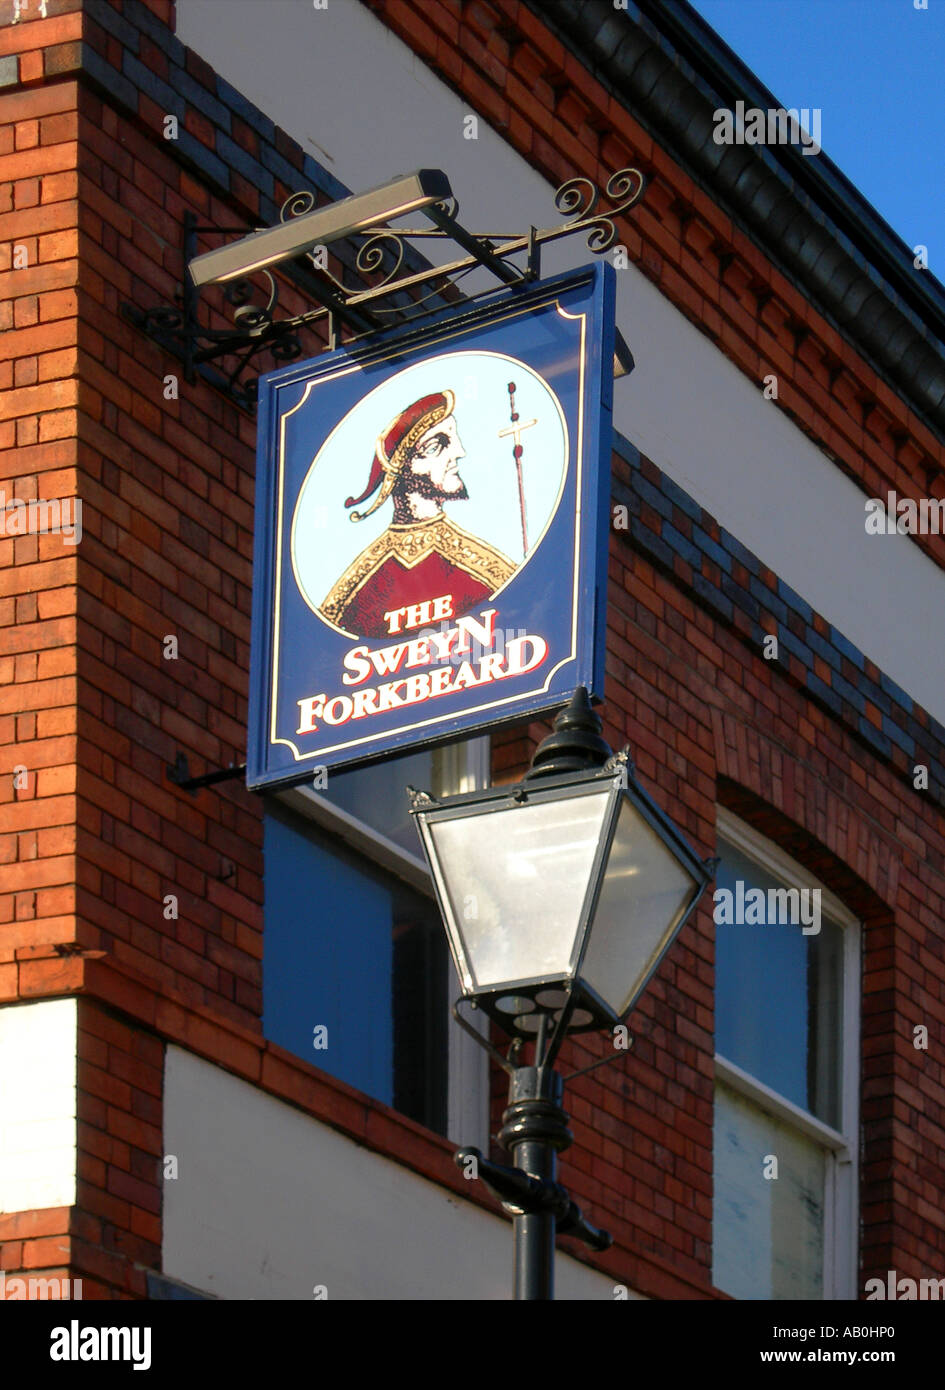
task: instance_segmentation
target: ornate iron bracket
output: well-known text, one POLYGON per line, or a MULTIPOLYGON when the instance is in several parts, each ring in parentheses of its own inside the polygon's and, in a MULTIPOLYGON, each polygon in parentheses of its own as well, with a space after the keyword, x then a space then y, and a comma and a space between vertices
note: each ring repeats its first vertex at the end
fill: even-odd
MULTIPOLYGON (((192 384, 201 375, 248 413, 256 408, 256 378, 249 370, 263 352, 272 359, 265 369, 300 358, 306 331, 327 329, 328 349, 337 347, 342 330, 349 340, 419 318, 460 299, 459 280, 481 267, 506 286, 538 279, 542 245, 572 235, 585 232, 589 251, 600 255, 614 245, 618 232, 615 219, 635 206, 646 188, 642 172, 628 168, 611 175, 603 192, 610 206, 601 209, 601 192, 588 178, 575 177, 557 188, 554 204, 567 220, 549 229, 530 228, 527 234, 469 233, 457 220, 458 207, 454 198, 424 210, 432 226, 395 230, 386 225, 366 229, 355 252, 348 243, 334 243, 333 251, 349 246, 342 259, 355 275, 355 284, 347 283, 328 268, 326 247, 316 247, 294 261, 296 282, 316 306, 302 313, 277 319, 278 281, 265 269, 252 280, 236 280, 223 289, 224 300, 232 307, 233 327, 222 329, 205 327, 199 293, 185 273, 175 306, 156 306, 145 310, 123 302, 122 316, 183 363, 185 379, 192 384), (450 240, 465 254, 447 264, 405 272, 404 265, 409 244, 427 239, 450 240), (259 276, 265 283, 264 299, 259 303, 259 276), (524 267, 510 263, 517 255, 524 255, 524 267)), ((182 251, 185 268, 196 255, 198 234, 247 232, 245 228, 213 228, 199 225, 194 214, 185 214, 182 251)), ((315 195, 304 191, 289 196, 279 214, 283 222, 314 209, 315 195)), ((309 349, 313 356, 323 347, 317 338, 309 349)), ((468 296, 473 300, 490 289, 468 296)))

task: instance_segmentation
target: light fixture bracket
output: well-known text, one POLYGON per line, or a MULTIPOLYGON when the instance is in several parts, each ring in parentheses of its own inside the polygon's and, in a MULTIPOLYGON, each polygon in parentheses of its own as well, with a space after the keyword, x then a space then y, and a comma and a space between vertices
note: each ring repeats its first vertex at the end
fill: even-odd
MULTIPOLYGON (((585 233, 589 251, 600 256, 618 241, 618 219, 640 201, 647 182, 639 169, 625 168, 610 176, 602 193, 588 177, 572 177, 556 190, 553 203, 566 220, 547 229, 530 228, 526 234, 468 232, 457 219, 458 205, 453 197, 418 207, 431 225, 404 229, 389 226, 393 217, 404 216, 402 208, 372 226, 360 226, 346 238, 342 208, 358 198, 315 209, 315 195, 306 189, 291 195, 282 206, 273 234, 297 219, 338 208, 330 238, 336 267, 329 268, 322 243, 283 263, 281 272, 312 302, 310 309, 278 318, 279 281, 268 267, 283 259, 281 253, 260 264, 250 279, 233 274, 234 258, 225 258, 226 282, 197 287, 188 268, 214 252, 198 256, 198 237, 239 232, 243 242, 254 240, 244 229, 201 226, 193 213, 185 213, 182 241, 183 277, 174 305, 159 305, 144 309, 126 302, 120 307, 124 318, 184 364, 185 379, 192 384, 200 376, 225 393, 240 409, 254 413, 258 373, 383 330, 407 324, 452 304, 471 301, 494 291, 494 284, 467 296, 458 283, 473 270, 483 269, 503 285, 529 284, 540 276, 541 246, 574 234, 585 233), (414 243, 451 241, 462 254, 444 265, 430 265, 414 243), (229 311, 233 325, 211 328, 211 312, 229 311), (201 298, 207 289, 214 289, 214 301, 201 298)), ((614 361, 615 377, 630 373, 633 357, 618 330, 614 361)), ((419 172, 444 179, 440 171, 419 172)))

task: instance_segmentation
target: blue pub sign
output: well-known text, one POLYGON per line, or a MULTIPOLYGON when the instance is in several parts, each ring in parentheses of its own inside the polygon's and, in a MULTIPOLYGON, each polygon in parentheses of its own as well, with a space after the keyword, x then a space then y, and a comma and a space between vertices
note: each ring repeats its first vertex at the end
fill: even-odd
POLYGON ((349 766, 484 730, 562 705, 578 685, 602 693, 609 508, 614 335, 614 271, 601 262, 552 279, 515 287, 260 378, 250 709, 247 784, 256 790, 306 782, 321 768, 349 766))

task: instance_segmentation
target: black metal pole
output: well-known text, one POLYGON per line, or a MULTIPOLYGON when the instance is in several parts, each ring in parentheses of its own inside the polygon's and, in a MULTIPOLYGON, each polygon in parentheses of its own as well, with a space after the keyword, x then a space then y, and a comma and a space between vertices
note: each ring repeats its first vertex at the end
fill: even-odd
MULTIPOLYGON (((554 1259, 557 1234, 573 1235, 595 1251, 605 1251, 613 1242, 609 1233, 592 1225, 556 1179, 557 1155, 573 1142, 562 1105, 563 1081, 552 1068, 572 1015, 573 999, 560 1011, 548 1042, 549 1018, 545 1013, 538 1019, 533 1066, 515 1066, 523 1038, 519 1035, 507 1060, 466 1022, 454 1006, 454 1018, 510 1075, 509 1101, 497 1140, 512 1155, 514 1167, 494 1163, 473 1146, 456 1152, 456 1163, 465 1169, 470 1160, 475 1161, 474 1171, 514 1219, 514 1300, 552 1300, 554 1296, 554 1259)), ((539 745, 524 781, 529 784, 543 777, 603 767, 613 755, 601 733, 601 721, 592 709, 586 689, 580 686, 555 720, 553 733, 539 745)))
MULTIPOLYGON (((503 1147, 512 1154, 515 1169, 550 1186, 556 1183, 557 1153, 568 1147, 572 1141, 565 1113, 561 1107, 562 1083, 559 1074, 539 1067, 521 1067, 514 1072, 510 1080, 509 1105, 503 1115, 503 1127, 498 1136, 503 1147)), ((510 1202, 505 1207, 513 1216, 514 1240, 514 1300, 551 1300, 554 1296, 554 1261, 557 1214, 549 1207, 527 1210, 510 1202)))
POLYGON ((475 1160, 475 1172, 513 1218, 514 1240, 514 1300, 552 1300, 554 1296, 554 1259, 557 1234, 573 1235, 593 1250, 604 1251, 613 1243, 609 1233, 594 1227, 555 1179, 557 1155, 573 1142, 561 1104, 564 1082, 551 1068, 531 1066, 510 1070, 509 1104, 503 1115, 503 1126, 497 1138, 504 1148, 513 1154, 514 1168, 492 1162, 474 1147, 465 1147, 455 1154, 456 1163, 466 1171, 470 1160, 475 1160))
MULTIPOLYGON (((513 1296, 515 1300, 554 1300, 554 1274, 555 1216, 544 1211, 516 1215, 513 1220, 514 1242, 514 1277, 513 1296)), ((554 1181, 556 1165, 554 1153, 545 1144, 523 1143, 516 1150, 515 1165, 530 1175, 554 1181)))

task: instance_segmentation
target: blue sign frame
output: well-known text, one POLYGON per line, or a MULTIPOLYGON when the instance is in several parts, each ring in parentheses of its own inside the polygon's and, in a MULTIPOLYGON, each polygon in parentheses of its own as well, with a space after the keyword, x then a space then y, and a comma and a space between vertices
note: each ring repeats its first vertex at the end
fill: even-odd
POLYGON ((602 261, 548 280, 522 284, 260 378, 247 786, 262 791, 309 781, 321 768, 350 766, 479 732, 562 706, 578 684, 603 694, 614 346, 615 271, 602 261))

